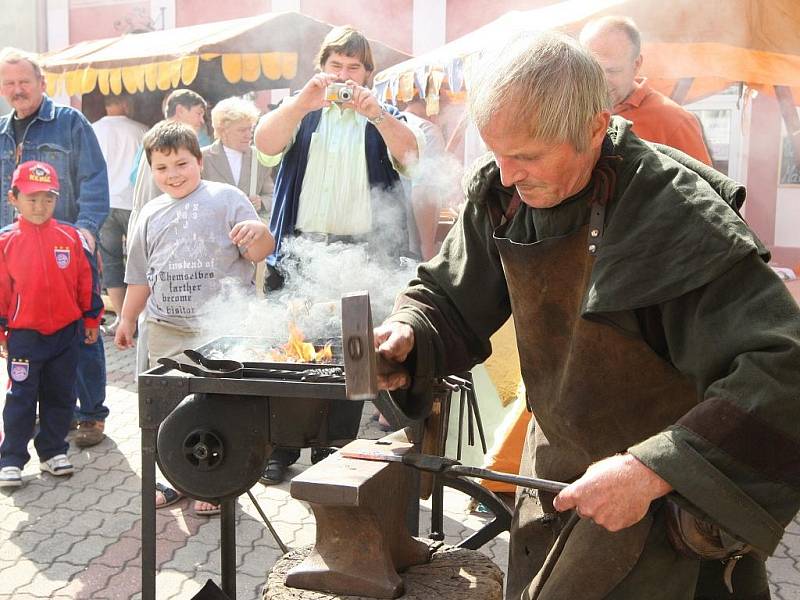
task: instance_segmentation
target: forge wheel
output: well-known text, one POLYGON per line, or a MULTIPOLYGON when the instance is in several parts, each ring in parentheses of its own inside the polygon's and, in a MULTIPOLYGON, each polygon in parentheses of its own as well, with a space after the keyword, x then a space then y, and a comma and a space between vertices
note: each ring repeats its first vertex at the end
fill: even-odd
POLYGON ((272 448, 269 437, 269 399, 251 396, 195 394, 186 397, 160 424, 157 439, 157 460, 163 474, 174 487, 186 495, 195 499, 216 502, 241 495, 255 485, 265 469, 272 448))

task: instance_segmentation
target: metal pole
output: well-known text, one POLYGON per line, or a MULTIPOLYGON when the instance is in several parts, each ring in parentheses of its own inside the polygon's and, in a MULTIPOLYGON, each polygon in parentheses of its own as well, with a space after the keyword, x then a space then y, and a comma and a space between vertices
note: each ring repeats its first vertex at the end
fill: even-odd
POLYGON ((221 502, 221 517, 220 521, 221 531, 221 576, 223 592, 230 598, 236 598, 236 548, 235 529, 236 525, 235 521, 236 497, 225 500, 221 502))
POLYGON ((155 580, 156 576, 156 517, 155 494, 155 464, 156 436, 157 428, 142 428, 141 433, 141 450, 142 472, 141 486, 142 492, 141 502, 142 518, 142 564, 141 568, 142 600, 155 600, 156 596, 155 580))
POLYGON ((289 549, 284 543, 274 528, 258 502, 250 490, 248 490, 247 494, 259 514, 276 542, 284 554, 288 553, 289 549))

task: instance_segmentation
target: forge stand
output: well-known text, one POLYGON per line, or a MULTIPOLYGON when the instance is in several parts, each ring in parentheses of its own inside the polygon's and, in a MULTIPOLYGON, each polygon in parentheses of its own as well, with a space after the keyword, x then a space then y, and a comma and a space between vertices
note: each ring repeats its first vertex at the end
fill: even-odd
MULTIPOLYGON (((214 398, 224 410, 208 416, 208 429, 223 430, 218 437, 228 449, 228 457, 237 448, 262 446, 267 457, 271 446, 278 445, 292 447, 325 446, 343 442, 327 438, 327 415, 331 401, 346 401, 344 382, 322 382, 267 380, 250 378, 236 379, 190 376, 159 366, 139 375, 139 406, 142 460, 142 600, 156 600, 156 517, 155 494, 158 435, 161 426, 188 396, 205 395, 214 398), (309 413, 317 418, 310 422, 307 417, 309 413)), ((236 567, 235 506, 237 494, 199 493, 195 490, 181 489, 197 498, 215 501, 221 499, 221 582, 223 591, 233 598, 236 590, 236 567)), ((242 494, 250 486, 236 481, 232 469, 222 473, 209 470, 207 474, 199 474, 212 481, 216 490, 239 489, 242 494)), ((418 477, 409 492, 407 522, 411 534, 418 534, 418 477)), ((380 397, 373 402, 391 420, 396 411, 380 397)), ((410 424, 392 422, 398 427, 410 424)), ((166 456, 158 459, 162 464, 166 456)))

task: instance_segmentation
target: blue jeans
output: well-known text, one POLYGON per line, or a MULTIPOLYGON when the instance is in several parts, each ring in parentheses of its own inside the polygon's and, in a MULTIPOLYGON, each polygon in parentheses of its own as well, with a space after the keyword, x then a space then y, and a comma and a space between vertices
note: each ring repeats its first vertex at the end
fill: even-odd
POLYGON ((74 418, 79 421, 104 421, 109 413, 109 409, 105 406, 106 388, 106 370, 105 355, 102 335, 99 335, 96 344, 85 344, 82 339, 78 356, 77 377, 75 389, 79 402, 74 411, 74 418))
POLYGON ((41 462, 60 454, 66 454, 68 447, 66 440, 71 415, 75 400, 74 395, 78 346, 83 343, 83 324, 77 321, 51 335, 43 335, 33 330, 11 330, 8 337, 8 370, 10 386, 3 411, 4 430, 5 436, 0 447, 0 467, 11 466, 22 468, 30 458, 27 448, 29 440, 33 437, 37 402, 39 406, 40 428, 34 439, 34 445, 41 462))

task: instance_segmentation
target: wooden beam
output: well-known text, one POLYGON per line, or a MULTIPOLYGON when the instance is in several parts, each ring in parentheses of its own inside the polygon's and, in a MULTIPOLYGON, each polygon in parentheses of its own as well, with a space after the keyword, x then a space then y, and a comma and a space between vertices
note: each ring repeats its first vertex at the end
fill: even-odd
POLYGON ((670 95, 671 99, 680 105, 684 104, 694 80, 694 78, 682 78, 677 80, 670 95))
POLYGON ((774 87, 785 126, 792 146, 796 168, 800 171, 800 117, 797 112, 795 101, 790 87, 775 85, 774 87))

